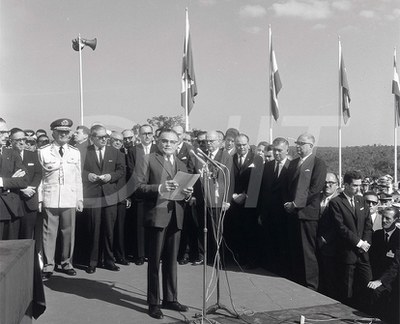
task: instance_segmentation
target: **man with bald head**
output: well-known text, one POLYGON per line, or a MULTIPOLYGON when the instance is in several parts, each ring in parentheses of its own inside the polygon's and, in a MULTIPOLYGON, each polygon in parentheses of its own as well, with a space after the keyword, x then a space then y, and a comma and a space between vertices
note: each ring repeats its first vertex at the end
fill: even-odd
MULTIPOLYGON (((234 182, 232 167, 232 158, 227 151, 222 148, 222 139, 218 131, 212 130, 214 131, 208 131, 206 135, 207 154, 211 160, 215 161, 223 165, 224 172, 211 163, 208 163, 208 169, 210 170, 211 178, 209 181, 209 191, 210 193, 207 205, 214 215, 209 215, 208 225, 210 226, 208 231, 209 235, 209 256, 214 258, 216 239, 213 234, 212 226, 217 226, 216 221, 217 221, 216 216, 220 213, 222 209, 228 209, 230 205, 229 202, 233 194, 234 182)), ((197 159, 195 162, 195 167, 196 173, 199 173, 203 166, 197 159)))
POLYGON ((339 194, 338 190, 339 186, 338 176, 332 172, 328 172, 326 176, 325 183, 321 194, 320 211, 320 219, 318 225, 318 249, 320 264, 320 270, 319 268, 320 275, 319 290, 320 292, 333 298, 337 298, 337 293, 336 289, 337 283, 336 273, 337 274, 335 239, 336 233, 331 219, 329 216, 329 202, 339 194))
POLYGON ((318 289, 319 279, 319 272, 316 252, 317 244, 317 231, 320 207, 320 193, 324 186, 327 172, 325 162, 318 158, 313 153, 313 149, 315 142, 314 136, 307 133, 300 135, 295 143, 297 152, 299 157, 291 161, 288 168, 287 199, 283 206, 288 214, 289 212, 288 220, 291 233, 290 247, 292 267, 296 271, 293 274, 293 279, 307 287, 314 290, 318 289))

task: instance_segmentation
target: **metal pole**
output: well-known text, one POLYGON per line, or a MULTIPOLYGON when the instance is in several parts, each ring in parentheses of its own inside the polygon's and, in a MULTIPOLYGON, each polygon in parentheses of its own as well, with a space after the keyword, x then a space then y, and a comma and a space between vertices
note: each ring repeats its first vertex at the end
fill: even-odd
POLYGON ((271 93, 271 80, 272 66, 271 68, 272 59, 271 55, 273 54, 271 53, 272 47, 272 34, 271 25, 269 25, 269 96, 270 114, 270 118, 269 137, 269 142, 272 143, 273 139, 273 121, 272 123, 273 116, 272 111, 272 107, 271 100, 272 102, 271 93))
POLYGON ((338 115, 338 136, 339 156, 339 168, 338 172, 339 182, 339 188, 341 187, 342 183, 342 141, 341 132, 342 110, 342 95, 341 74, 341 48, 340 35, 338 38, 338 45, 339 67, 338 72, 339 70, 339 76, 338 81, 339 87, 339 95, 338 106, 339 110, 338 115))
POLYGON ((84 125, 83 114, 83 79, 82 74, 83 76, 82 69, 82 55, 81 38, 80 33, 78 37, 79 55, 79 63, 80 89, 80 121, 81 125, 84 125))
MULTIPOLYGON (((398 170, 397 153, 397 127, 398 119, 396 99, 396 94, 394 94, 394 189, 397 190, 398 188, 398 175, 397 168, 398 170)), ((396 48, 394 48, 394 62, 396 62, 396 48)), ((397 70, 397 64, 393 67, 397 70)))

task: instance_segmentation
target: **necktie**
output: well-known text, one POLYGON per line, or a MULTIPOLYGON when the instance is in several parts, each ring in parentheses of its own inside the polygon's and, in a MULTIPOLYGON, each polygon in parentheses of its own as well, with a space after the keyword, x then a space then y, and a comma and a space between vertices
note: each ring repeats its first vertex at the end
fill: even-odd
POLYGON ((279 162, 276 162, 275 166, 274 175, 274 179, 277 179, 279 175, 279 162))
POLYGON ((103 162, 102 149, 98 149, 99 157, 99 163, 101 167, 103 162))
POLYGON ((355 206, 354 202, 354 198, 353 196, 350 200, 350 204, 354 212, 355 206))
POLYGON ((60 156, 63 157, 64 151, 63 153, 63 148, 64 147, 60 146, 59 151, 60 156))
POLYGON ((385 242, 388 243, 389 241, 389 234, 387 233, 385 233, 385 242))

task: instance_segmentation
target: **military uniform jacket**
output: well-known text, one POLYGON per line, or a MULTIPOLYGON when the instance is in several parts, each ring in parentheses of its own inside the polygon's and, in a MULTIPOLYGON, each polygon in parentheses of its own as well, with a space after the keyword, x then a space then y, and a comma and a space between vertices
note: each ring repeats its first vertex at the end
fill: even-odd
POLYGON ((39 163, 41 164, 43 177, 38 192, 38 200, 43 203, 43 206, 47 208, 75 208, 78 201, 83 201, 80 153, 78 149, 70 145, 64 146, 65 150, 62 158, 59 153, 60 145, 53 143, 40 148, 38 152, 39 163))

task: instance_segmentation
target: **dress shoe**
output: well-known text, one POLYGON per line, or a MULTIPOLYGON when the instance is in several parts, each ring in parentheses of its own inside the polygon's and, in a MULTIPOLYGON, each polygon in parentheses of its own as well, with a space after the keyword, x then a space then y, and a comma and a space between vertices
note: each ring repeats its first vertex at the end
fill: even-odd
POLYGON ((149 315, 150 316, 157 319, 161 319, 163 318, 163 314, 159 306, 157 305, 149 305, 148 313, 149 315))
POLYGON ((42 272, 42 279, 48 279, 52 276, 53 272, 42 272))
POLYGON ((72 268, 68 269, 61 269, 61 271, 59 271, 70 276, 76 276, 76 271, 72 268))
POLYGON ((95 273, 96 271, 96 267, 88 266, 86 269, 86 273, 91 274, 95 273))
POLYGON ((186 257, 183 258, 178 260, 179 265, 184 265, 188 264, 189 261, 188 258, 184 258, 186 257))
POLYGON ((106 264, 104 265, 104 269, 106 269, 112 271, 120 271, 120 269, 117 265, 113 264, 106 264))
POLYGON ((129 265, 130 263, 130 262, 123 258, 118 258, 117 260, 116 258, 116 263, 123 265, 129 265))
POLYGON ((187 312, 189 308, 187 306, 183 305, 176 301, 172 302, 167 302, 167 301, 162 303, 162 308, 166 309, 173 310, 180 312, 187 312))
POLYGON ((145 260, 144 257, 140 257, 136 259, 135 264, 138 265, 143 265, 145 260))
POLYGON ((202 265, 204 262, 205 261, 201 258, 197 259, 194 260, 194 262, 193 260, 191 264, 194 265, 202 265))

